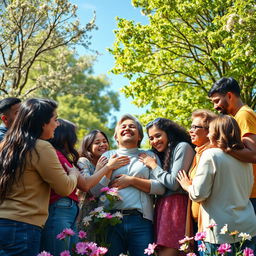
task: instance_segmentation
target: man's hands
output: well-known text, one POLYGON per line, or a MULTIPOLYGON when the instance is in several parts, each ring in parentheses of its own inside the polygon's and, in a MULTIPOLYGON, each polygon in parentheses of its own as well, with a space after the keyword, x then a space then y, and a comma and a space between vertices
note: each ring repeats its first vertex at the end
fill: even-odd
POLYGON ((134 177, 132 176, 130 176, 123 174, 119 175, 118 174, 112 182, 111 181, 110 187, 115 187, 119 189, 119 190, 125 188, 129 186, 131 186, 132 182, 134 177))
POLYGON ((157 167, 157 163, 156 158, 152 157, 145 153, 141 153, 140 155, 139 153, 139 160, 149 168, 151 169, 155 169, 157 167))

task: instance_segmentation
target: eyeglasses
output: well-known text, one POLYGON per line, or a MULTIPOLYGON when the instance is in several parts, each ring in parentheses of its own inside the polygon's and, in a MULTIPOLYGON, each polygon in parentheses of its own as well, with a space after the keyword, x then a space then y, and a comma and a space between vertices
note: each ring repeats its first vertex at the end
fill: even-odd
POLYGON ((151 121, 146 125, 146 129, 148 129, 155 124, 159 122, 162 118, 156 118, 155 120, 151 121))
POLYGON ((200 129, 208 129, 208 127, 199 126, 195 125, 191 125, 190 130, 194 130, 202 128, 200 129))

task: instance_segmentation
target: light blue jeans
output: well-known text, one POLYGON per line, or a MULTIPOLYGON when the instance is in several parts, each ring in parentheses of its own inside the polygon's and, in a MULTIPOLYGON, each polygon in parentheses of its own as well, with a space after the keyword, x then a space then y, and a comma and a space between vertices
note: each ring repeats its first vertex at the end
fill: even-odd
POLYGON ((78 214, 79 209, 78 208, 77 202, 67 197, 63 197, 49 206, 49 216, 42 232, 41 243, 41 251, 45 250, 55 256, 59 256, 62 251, 71 249, 73 244, 76 242, 77 235, 73 236, 71 239, 59 240, 55 237, 60 233, 66 228, 70 228, 76 232, 76 218, 78 214))
POLYGON ((0 219, 0 256, 34 256, 39 254, 41 233, 42 229, 38 226, 32 225, 27 223, 6 219, 0 219))
POLYGON ((144 251, 148 246, 149 243, 153 243, 153 226, 151 221, 144 218, 140 215, 127 215, 123 216, 122 223, 118 224, 114 226, 110 226, 108 230, 107 242, 110 246, 107 255, 110 256, 117 256, 122 253, 126 255, 128 250, 130 256, 145 256, 144 251))

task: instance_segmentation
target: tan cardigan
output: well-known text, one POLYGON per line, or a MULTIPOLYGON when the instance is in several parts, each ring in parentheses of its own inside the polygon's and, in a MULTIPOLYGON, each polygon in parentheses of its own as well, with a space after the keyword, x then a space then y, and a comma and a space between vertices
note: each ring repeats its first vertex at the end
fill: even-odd
POLYGON ((69 195, 75 188, 77 184, 77 177, 74 175, 67 175, 67 174, 62 167, 57 157, 55 150, 49 142, 42 140, 37 140, 35 148, 38 153, 38 156, 35 151, 32 151, 32 155, 31 162, 28 154, 25 169, 22 179, 18 184, 14 184, 11 190, 11 192, 0 206, 0 218, 4 218, 23 222, 39 226, 43 226, 45 223, 48 216, 48 209, 50 193, 50 188, 54 189, 57 194, 64 196, 69 195))

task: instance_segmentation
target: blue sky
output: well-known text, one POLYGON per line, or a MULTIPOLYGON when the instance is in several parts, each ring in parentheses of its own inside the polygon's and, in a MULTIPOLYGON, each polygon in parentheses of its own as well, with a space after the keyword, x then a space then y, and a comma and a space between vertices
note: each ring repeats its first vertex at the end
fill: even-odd
MULTIPOLYGON (((92 18, 94 9, 96 12, 96 25, 98 26, 98 30, 92 32, 92 44, 91 48, 101 53, 97 61, 94 66, 94 75, 102 74, 106 74, 110 80, 112 89, 119 92, 120 88, 128 84, 128 80, 123 78, 121 75, 115 75, 110 73, 109 70, 114 66, 114 58, 108 52, 106 49, 111 47, 114 41, 114 34, 113 30, 117 28, 117 23, 115 18, 118 17, 124 18, 138 22, 145 23, 147 22, 146 17, 141 14, 139 9, 133 7, 130 0, 71 0, 72 3, 78 5, 78 16, 82 24, 85 25, 92 18)), ((121 105, 119 112, 112 113, 118 118, 121 115, 128 112, 131 114, 141 114, 145 112, 145 109, 140 109, 131 103, 132 99, 128 99, 121 93, 119 93, 121 105)), ((80 52, 80 54, 88 54, 88 52, 80 52)))

